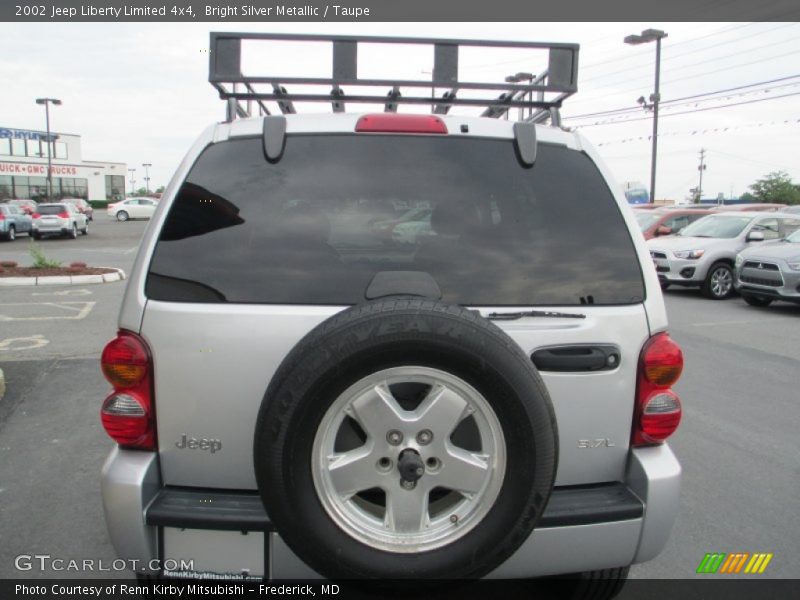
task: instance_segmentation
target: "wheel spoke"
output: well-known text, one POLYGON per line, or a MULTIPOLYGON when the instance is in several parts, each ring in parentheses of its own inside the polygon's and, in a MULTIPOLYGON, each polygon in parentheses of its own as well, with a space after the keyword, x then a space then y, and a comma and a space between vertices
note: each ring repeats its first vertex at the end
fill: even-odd
POLYGON ((489 470, 488 456, 471 452, 448 444, 447 455, 443 457, 441 471, 432 477, 437 486, 446 488, 469 494, 477 493, 484 486, 489 470))
POLYGON ((397 427, 403 420, 403 411, 385 384, 379 384, 352 402, 349 411, 351 415, 361 426, 368 435, 375 440, 383 439, 386 432, 397 427))
POLYGON ((468 404, 466 400, 452 390, 444 386, 439 385, 433 387, 415 412, 420 424, 431 430, 441 439, 446 439, 454 431, 456 427, 467 414, 468 404))
POLYGON ((400 533, 415 533, 421 531, 428 525, 430 520, 428 510, 429 490, 427 486, 418 484, 416 488, 409 490, 403 489, 399 485, 393 486, 387 494, 387 500, 385 520, 385 525, 392 531, 400 533))
POLYGON ((371 448, 364 446, 347 452, 329 457, 328 469, 336 491, 343 499, 347 499, 359 492, 375 487, 379 483, 380 477, 376 471, 375 462, 372 458, 371 448))

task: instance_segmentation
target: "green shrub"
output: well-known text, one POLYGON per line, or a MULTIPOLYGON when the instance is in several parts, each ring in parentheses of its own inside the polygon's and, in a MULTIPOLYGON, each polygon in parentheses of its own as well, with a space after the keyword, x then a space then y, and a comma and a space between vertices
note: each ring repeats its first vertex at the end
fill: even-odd
POLYGON ((29 250, 30 254, 33 259, 33 268, 47 268, 60 267, 61 263, 60 262, 46 257, 43 251, 38 245, 31 241, 29 250))

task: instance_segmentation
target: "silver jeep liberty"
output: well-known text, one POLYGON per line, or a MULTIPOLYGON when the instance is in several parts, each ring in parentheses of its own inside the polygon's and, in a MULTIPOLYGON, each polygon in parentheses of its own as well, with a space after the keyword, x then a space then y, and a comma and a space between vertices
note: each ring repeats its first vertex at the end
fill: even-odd
POLYGON ((384 579, 527 578, 572 574, 610 597, 620 589, 630 565, 654 559, 665 546, 678 509, 681 468, 666 440, 679 425, 682 405, 672 388, 684 365, 681 350, 668 336, 664 302, 654 264, 621 190, 585 139, 558 126, 558 106, 575 88, 578 46, 558 44, 212 33, 211 81, 228 102, 228 119, 205 130, 180 164, 143 239, 120 311, 118 336, 105 347, 101 366, 113 389, 102 405, 102 424, 116 443, 102 471, 102 491, 109 534, 118 554, 146 566, 139 576, 301 579, 384 579), (242 42, 287 41, 333 44, 333 75, 330 79, 296 78, 286 84, 327 85, 321 93, 292 93, 275 78, 247 80, 238 69, 242 42), (500 97, 475 99, 489 85, 457 80, 458 47, 506 45, 549 53, 549 73, 528 83, 492 84, 500 97), (420 97, 432 83, 358 79, 355 52, 362 42, 433 45, 436 88, 449 88, 440 98, 420 97), (295 102, 326 101, 334 108, 329 114, 299 114, 295 102), (382 112, 347 112, 344 105, 380 103, 382 112), (418 105, 432 103, 432 113, 397 112, 398 105, 418 105), (450 108, 482 104, 482 116, 463 116, 450 108), (532 116, 516 123, 502 118, 520 107, 532 116), (353 82, 378 92, 346 94, 353 82))

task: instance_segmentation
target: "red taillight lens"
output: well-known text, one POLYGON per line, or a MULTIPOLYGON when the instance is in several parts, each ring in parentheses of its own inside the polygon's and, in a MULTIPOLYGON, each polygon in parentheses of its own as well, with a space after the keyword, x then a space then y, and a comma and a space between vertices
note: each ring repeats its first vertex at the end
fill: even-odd
POLYGON ((69 215, 67 211, 61 211, 63 212, 60 212, 56 215, 60 218, 69 218, 69 215))
POLYGON ((668 387, 675 383, 680 376, 683 366, 683 356, 680 347, 664 332, 651 337, 645 345, 642 352, 642 364, 644 371, 644 375, 648 382, 659 386, 668 387))
POLYGON ((3 212, 0 212, 0 220, 5 220, 5 216, 3 212))
POLYGON ((31 217, 37 219, 41 217, 41 216, 38 212, 34 212, 31 217))
POLYGON ((152 450, 157 448, 155 425, 153 383, 153 371, 151 355, 144 340, 131 332, 121 331, 118 336, 107 344, 102 353, 101 362, 102 371, 114 388, 114 392, 105 399, 101 411, 102 424, 110 437, 123 447, 152 450))
POLYGON ((638 371, 637 394, 631 445, 639 446, 663 443, 678 427, 682 413, 681 403, 678 397, 670 388, 679 378, 683 368, 683 355, 679 346, 665 333, 659 333, 648 340, 642 349, 638 371))
POLYGON ((396 133, 419 134, 447 134, 448 130, 442 118, 430 115, 403 114, 391 113, 381 113, 361 116, 357 122, 355 131, 361 133, 396 133))
POLYGON ((102 353, 101 362, 102 371, 109 382, 117 389, 125 389, 139 384, 148 371, 149 361, 149 355, 146 345, 138 336, 125 332, 120 332, 119 336, 107 344, 102 353))

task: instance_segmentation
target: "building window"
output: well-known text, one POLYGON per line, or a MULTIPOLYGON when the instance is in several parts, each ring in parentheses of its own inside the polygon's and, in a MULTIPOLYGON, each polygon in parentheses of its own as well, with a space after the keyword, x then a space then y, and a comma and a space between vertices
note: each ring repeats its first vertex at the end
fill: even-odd
POLYGON ((5 175, 0 175, 0 199, 6 199, 13 198, 13 192, 12 177, 5 175))
POLYGON ((47 158, 47 142, 43 143, 39 140, 28 140, 28 156, 31 156, 35 158, 47 158))
POLYGON ((0 138, 0 155, 10 155, 11 149, 10 139, 6 138, 0 138))
POLYGON ((12 155, 17 156, 26 156, 26 144, 24 139, 19 139, 15 138, 11 140, 12 155))
POLYGON ((124 176, 118 176, 106 175, 105 178, 106 196, 106 200, 110 202, 115 201, 119 201, 124 199, 125 180, 124 176))
POLYGON ((62 198, 79 198, 88 199, 88 179, 84 178, 60 178, 58 187, 57 187, 54 179, 54 195, 57 195, 62 198))

